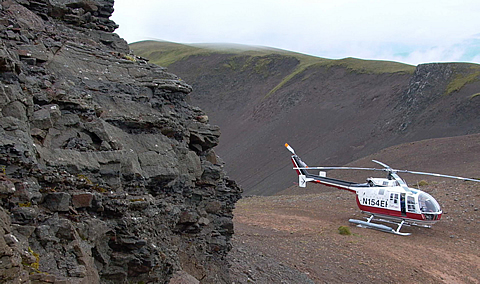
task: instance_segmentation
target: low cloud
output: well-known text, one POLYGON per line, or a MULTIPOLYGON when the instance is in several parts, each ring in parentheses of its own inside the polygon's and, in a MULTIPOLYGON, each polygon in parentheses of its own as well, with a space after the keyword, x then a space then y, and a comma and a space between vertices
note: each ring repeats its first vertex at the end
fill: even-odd
POLYGON ((116 31, 129 42, 150 39, 157 39, 183 43, 233 43, 274 47, 321 57, 334 58, 355 57, 360 58, 398 61, 415 65, 421 63, 455 61, 479 62, 480 50, 480 36, 473 34, 478 33, 477 19, 480 8, 480 0, 451 1, 447 0, 406 0, 402 1, 378 0, 347 0, 325 1, 301 0, 268 0, 256 1, 252 0, 232 1, 206 0, 202 1, 182 0, 160 0, 156 1, 138 0, 134 2, 126 0, 115 0, 115 13, 112 17, 121 27, 116 31))

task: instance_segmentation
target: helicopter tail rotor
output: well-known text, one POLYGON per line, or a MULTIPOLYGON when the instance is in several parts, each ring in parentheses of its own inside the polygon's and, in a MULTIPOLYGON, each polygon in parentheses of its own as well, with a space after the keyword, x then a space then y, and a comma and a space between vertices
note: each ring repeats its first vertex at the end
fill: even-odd
POLYGON ((299 184, 302 188, 306 184, 306 180, 305 176, 308 174, 307 169, 308 168, 307 164, 302 161, 295 153, 294 149, 287 143, 285 143, 285 147, 292 153, 291 159, 294 166, 294 168, 299 176, 299 184))
POLYGON ((288 143, 285 143, 285 147, 293 154, 291 155, 295 155, 295 151, 294 150, 288 143))
POLYGON ((310 169, 306 163, 301 160, 299 156, 297 156, 293 148, 287 143, 285 143, 285 147, 292 153, 291 159, 295 169, 298 175, 298 183, 299 187, 306 187, 307 182, 315 181, 314 180, 314 179, 310 177, 312 175, 308 173, 308 169, 310 169))

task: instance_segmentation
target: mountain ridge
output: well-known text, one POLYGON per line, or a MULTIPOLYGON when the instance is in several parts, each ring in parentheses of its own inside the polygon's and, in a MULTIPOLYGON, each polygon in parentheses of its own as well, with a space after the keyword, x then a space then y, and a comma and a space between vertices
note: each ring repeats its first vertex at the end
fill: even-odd
MULTIPOLYGON (((245 194, 271 195, 284 189, 290 184, 288 154, 282 145, 287 142, 304 151, 320 164, 326 163, 342 165, 394 145, 426 139, 466 135, 480 132, 478 95, 480 88, 480 65, 464 63, 435 63, 412 66, 395 62, 375 61, 348 58, 338 60, 320 59, 288 53, 253 54, 239 53, 222 53, 212 52, 178 57, 167 68, 192 84, 191 102, 206 111, 211 121, 223 128, 217 152, 225 159, 227 172, 243 186, 245 194)), ((139 55, 149 57, 138 48, 141 43, 129 45, 139 55)))

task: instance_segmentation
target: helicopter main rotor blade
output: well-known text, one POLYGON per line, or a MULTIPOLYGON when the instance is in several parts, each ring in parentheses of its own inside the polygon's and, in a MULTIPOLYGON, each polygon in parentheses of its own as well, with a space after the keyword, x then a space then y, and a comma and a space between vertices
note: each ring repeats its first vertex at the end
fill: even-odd
POLYGON ((404 170, 396 170, 396 172, 400 172, 407 173, 423 175, 428 175, 432 176, 449 178, 462 180, 469 181, 480 182, 480 180, 476 179, 460 177, 456 176, 447 175, 432 173, 423 172, 404 170))
POLYGON ((391 167, 382 162, 375 160, 371 160, 374 162, 381 165, 387 169, 391 169, 391 167))
POLYGON ((370 168, 352 167, 298 167, 292 169, 297 169, 316 170, 362 170, 379 171, 386 171, 386 169, 370 168))

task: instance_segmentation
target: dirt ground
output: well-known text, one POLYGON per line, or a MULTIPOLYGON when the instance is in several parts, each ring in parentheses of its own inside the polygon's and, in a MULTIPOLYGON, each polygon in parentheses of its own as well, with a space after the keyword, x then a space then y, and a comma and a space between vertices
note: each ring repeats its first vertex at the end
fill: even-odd
POLYGON ((354 194, 344 191, 309 185, 314 194, 295 195, 295 189, 290 191, 291 195, 284 195, 244 198, 238 202, 235 211, 235 235, 230 256, 232 279, 235 283, 480 283, 480 185, 472 182, 448 181, 429 184, 421 189, 433 195, 441 205, 444 213, 442 219, 431 228, 403 227, 402 232, 412 232, 411 236, 400 236, 369 229, 359 228, 347 221, 351 218, 361 219, 365 217, 356 206, 354 194), (339 235, 339 226, 348 226, 353 235, 339 235))

